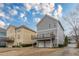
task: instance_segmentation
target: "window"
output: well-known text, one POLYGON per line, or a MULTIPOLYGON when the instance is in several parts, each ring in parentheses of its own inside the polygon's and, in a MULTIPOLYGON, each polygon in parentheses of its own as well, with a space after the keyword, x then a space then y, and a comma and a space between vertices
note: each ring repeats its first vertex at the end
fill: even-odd
POLYGON ((56 26, 56 24, 54 24, 54 29, 56 26))
POLYGON ((19 28, 18 30, 15 31, 20 32, 19 28))
POLYGON ((20 35, 18 35, 18 39, 20 39, 20 35))
POLYGON ((50 25, 49 23, 49 27, 50 29, 50 25))

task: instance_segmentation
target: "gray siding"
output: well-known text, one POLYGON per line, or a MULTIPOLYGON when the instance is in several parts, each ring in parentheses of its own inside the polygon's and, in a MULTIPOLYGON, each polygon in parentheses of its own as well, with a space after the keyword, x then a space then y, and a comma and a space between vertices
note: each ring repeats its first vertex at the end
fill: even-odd
MULTIPOLYGON (((52 16, 46 16, 38 23, 37 28, 37 32, 38 36, 39 36, 43 34, 45 36, 50 36, 46 34, 51 33, 52 33, 52 31, 55 36, 55 40, 53 42, 53 46, 57 47, 59 43, 60 44, 63 44, 64 40, 64 33, 63 29, 59 23, 57 19, 56 21, 56 19, 51 17, 52 16), (50 24, 50 25, 49 26, 49 24, 50 24)), ((42 43, 40 42, 42 45, 43 43, 42 41, 42 43)), ((49 44, 48 41, 47 44, 49 44)), ((52 44, 51 45, 52 47, 52 44)))
POLYGON ((37 25, 37 31, 38 35, 43 34, 54 32, 54 34, 56 34, 57 22, 55 19, 48 17, 44 17, 42 21, 37 25), (52 21, 52 19, 53 19, 53 20, 52 21), (53 30, 50 30, 51 29, 53 30))
POLYGON ((58 22, 57 26, 58 24, 57 29, 57 43, 59 44, 63 44, 64 40, 64 32, 62 28, 58 22))

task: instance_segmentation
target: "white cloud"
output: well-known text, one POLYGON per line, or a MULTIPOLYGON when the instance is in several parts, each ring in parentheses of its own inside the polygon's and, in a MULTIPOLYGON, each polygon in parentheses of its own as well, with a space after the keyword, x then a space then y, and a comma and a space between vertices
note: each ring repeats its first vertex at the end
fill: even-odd
POLYGON ((5 23, 4 22, 0 20, 0 27, 4 27, 5 25, 5 23))
POLYGON ((55 9, 54 15, 56 18, 61 17, 62 17, 62 11, 63 9, 61 5, 58 5, 58 9, 56 11, 55 9))
POLYGON ((28 9, 28 11, 31 10, 33 8, 35 8, 36 11, 40 11, 40 9, 43 13, 44 14, 51 14, 54 10, 54 8, 55 4, 53 3, 32 3, 34 4, 27 3, 29 4, 24 4, 24 5, 27 11, 28 9))
POLYGON ((62 6, 60 5, 58 5, 58 14, 59 16, 62 12, 62 6))
POLYGON ((20 16, 22 18, 26 15, 23 13, 21 13, 20 16))
POLYGON ((4 12, 1 11, 0 14, 1 17, 4 17, 5 16, 4 12))
POLYGON ((27 19, 27 17, 25 17, 24 20, 24 22, 28 22, 27 19))
POLYGON ((17 6, 15 6, 15 9, 21 9, 17 6))
POLYGON ((18 13, 16 9, 12 9, 8 12, 12 15, 17 15, 17 13, 18 13))
POLYGON ((9 23, 5 24, 8 26, 11 24, 9 23))
POLYGON ((7 14, 6 16, 4 12, 0 11, 0 17, 6 18, 6 19, 11 20, 13 19, 9 16, 7 14))
POLYGON ((0 3, 0 7, 3 8, 4 6, 4 4, 2 3, 0 3))
POLYGON ((40 18, 35 18, 34 20, 37 24, 41 19, 40 18))
POLYGON ((58 18, 57 14, 57 10, 55 10, 54 13, 54 17, 57 18, 58 18))
POLYGON ((35 4, 33 6, 37 12, 38 11, 41 10, 41 6, 43 6, 39 3, 35 4))
POLYGON ((42 5, 42 10, 44 14, 51 14, 54 10, 54 5, 56 4, 52 3, 45 3, 43 4, 42 5))
POLYGON ((31 10, 32 8, 32 4, 28 3, 25 3, 24 5, 27 11, 31 10))

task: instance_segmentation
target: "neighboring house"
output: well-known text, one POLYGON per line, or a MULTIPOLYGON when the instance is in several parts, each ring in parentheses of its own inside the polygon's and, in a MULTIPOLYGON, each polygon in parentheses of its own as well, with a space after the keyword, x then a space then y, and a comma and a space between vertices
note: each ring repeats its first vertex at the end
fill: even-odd
POLYGON ((0 47, 5 47, 6 45, 6 38, 7 40, 6 35, 6 30, 2 28, 0 28, 0 47))
POLYGON ((73 43, 74 44, 75 43, 76 45, 76 36, 69 36, 69 43, 73 43))
MULTIPOLYGON (((13 39, 14 41, 14 42, 10 44, 10 46, 10 47, 18 45, 19 46, 21 44, 31 44, 35 43, 35 41, 33 42, 31 38, 31 36, 36 34, 36 32, 27 27, 23 25, 18 27, 11 26, 8 28, 7 33, 7 37, 13 39)), ((8 46, 9 46, 9 45, 8 45, 8 46)))
POLYGON ((23 26, 21 26, 17 28, 16 29, 16 34, 15 45, 24 44, 32 44, 36 42, 34 41, 33 43, 32 36, 33 35, 37 34, 36 33, 36 32, 29 28, 22 25, 23 26))
POLYGON ((58 47, 59 44, 62 44, 63 46, 64 40, 64 30, 60 22, 55 18, 51 16, 47 15, 45 15, 42 19, 37 25, 37 37, 33 38, 37 40, 37 47, 58 47))
POLYGON ((0 28, 0 37, 5 37, 6 35, 6 30, 2 28, 0 28))
MULTIPOLYGON (((15 40, 16 33, 15 32, 16 27, 11 25, 7 28, 7 33, 6 34, 7 38, 10 38, 7 40, 15 40)), ((7 42, 7 45, 8 47, 12 47, 13 43, 11 42, 7 42)))

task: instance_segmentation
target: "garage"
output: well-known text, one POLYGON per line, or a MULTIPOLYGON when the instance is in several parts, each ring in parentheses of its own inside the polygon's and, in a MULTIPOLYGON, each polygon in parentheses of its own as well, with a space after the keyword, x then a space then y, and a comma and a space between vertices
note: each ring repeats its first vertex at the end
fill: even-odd
POLYGON ((45 47, 51 47, 51 45, 50 41, 45 41, 45 47))
POLYGON ((51 42, 49 41, 39 41, 38 44, 39 47, 47 47, 45 48, 51 47, 51 42))
POLYGON ((44 47, 44 41, 38 41, 38 47, 44 47))

